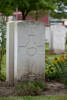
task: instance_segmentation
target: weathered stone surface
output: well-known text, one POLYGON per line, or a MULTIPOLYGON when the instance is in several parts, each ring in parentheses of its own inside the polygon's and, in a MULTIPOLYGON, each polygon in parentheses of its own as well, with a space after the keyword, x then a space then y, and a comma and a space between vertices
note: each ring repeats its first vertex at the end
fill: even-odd
POLYGON ((6 50, 6 67, 7 65, 6 72, 6 80, 10 83, 8 84, 13 84, 14 80, 14 25, 15 27, 14 22, 9 22, 11 23, 7 23, 7 35, 6 33, 7 37, 7 41, 6 45, 7 43, 6 50))
POLYGON ((45 31, 45 42, 48 43, 50 42, 50 34, 51 36, 50 31, 50 26, 46 26, 45 31))
POLYGON ((17 22, 10 22, 8 25, 8 30, 7 34, 8 32, 7 41, 7 79, 8 83, 10 80, 10 82, 14 80, 15 81, 30 81, 37 80, 41 81, 40 80, 44 81, 45 79, 45 28, 44 24, 40 23, 41 22, 29 21, 21 21, 17 22))
POLYGON ((64 53, 65 49, 65 39, 66 33, 66 29, 63 25, 55 24, 57 25, 52 25, 51 28, 51 35, 50 46, 50 50, 57 54, 64 53))
POLYGON ((46 79, 45 78, 44 74, 45 76, 45 26, 42 24, 38 22, 30 21, 24 21, 22 22, 17 22, 15 26, 15 50, 14 48, 15 57, 14 62, 15 60, 14 67, 14 74, 15 80, 26 80, 30 81, 31 78, 35 80, 35 79, 39 79, 40 78, 42 80, 46 79))

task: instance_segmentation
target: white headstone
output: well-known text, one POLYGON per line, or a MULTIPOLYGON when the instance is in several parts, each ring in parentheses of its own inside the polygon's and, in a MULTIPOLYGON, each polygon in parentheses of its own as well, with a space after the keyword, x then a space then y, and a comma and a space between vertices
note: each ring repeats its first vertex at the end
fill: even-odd
POLYGON ((45 78, 45 28, 44 24, 39 23, 41 22, 28 21, 24 21, 22 22, 17 22, 15 26, 15 50, 14 48, 15 52, 15 57, 14 62, 15 60, 14 67, 14 74, 15 80, 25 81, 29 80, 27 81, 38 80, 44 80, 45 78))
POLYGON ((56 25, 52 25, 51 28, 51 39, 50 46, 50 50, 53 50, 55 52, 53 53, 59 54, 60 53, 64 53, 65 49, 65 39, 66 33, 66 29, 63 25, 57 24, 56 25))
POLYGON ((10 83, 8 84, 13 84, 14 80, 14 25, 15 27, 14 22, 9 22, 11 23, 7 23, 7 35, 6 33, 7 38, 7 42, 6 45, 7 43, 6 50, 6 64, 7 68, 6 69, 6 80, 10 83))
POLYGON ((50 26, 46 26, 45 35, 45 42, 48 43, 50 42, 50 26))
MULTIPOLYGON (((10 39, 7 39, 8 43, 6 44, 8 45, 7 48, 8 49, 7 52, 9 55, 10 56, 6 58, 9 58, 7 59, 8 63, 7 66, 8 66, 8 70, 7 68, 9 75, 8 73, 8 76, 12 77, 14 75, 14 80, 17 81, 30 81, 37 80, 41 81, 40 80, 44 81, 45 79, 45 28, 44 24, 40 23, 41 22, 29 21, 21 21, 17 22, 8 23, 10 24, 8 30, 10 31, 8 32, 10 37, 11 38, 7 37, 10 39), (10 73, 13 74, 10 72, 9 72, 11 69, 12 67, 12 71, 14 68, 14 74, 12 76, 10 74, 10 73), (12 37, 13 38, 14 35, 14 41, 13 41, 12 37), (14 65, 12 62, 12 61, 14 61, 14 65), (11 37, 11 33, 13 34, 11 37), (11 42, 13 43, 11 46, 11 42), (10 64, 9 61, 10 61, 11 61, 10 64), (14 50, 13 48, 14 45, 14 50), (13 55, 14 52, 14 57, 13 55), (13 27, 12 25, 13 23, 13 27), (11 51, 12 49, 12 53, 11 51)), ((9 82, 9 78, 7 78, 8 80, 9 82)))

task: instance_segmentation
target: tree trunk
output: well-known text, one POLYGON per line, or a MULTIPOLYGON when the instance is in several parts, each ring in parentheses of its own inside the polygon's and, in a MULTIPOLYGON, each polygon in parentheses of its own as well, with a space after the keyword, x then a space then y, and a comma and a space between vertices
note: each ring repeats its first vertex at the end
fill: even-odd
POLYGON ((23 19, 24 21, 26 17, 24 15, 23 19))
POLYGON ((30 11, 31 10, 25 10, 27 11, 22 11, 22 19, 25 20, 27 16, 30 11))
POLYGON ((26 19, 26 15, 25 17, 24 12, 22 12, 22 20, 25 20, 26 19))

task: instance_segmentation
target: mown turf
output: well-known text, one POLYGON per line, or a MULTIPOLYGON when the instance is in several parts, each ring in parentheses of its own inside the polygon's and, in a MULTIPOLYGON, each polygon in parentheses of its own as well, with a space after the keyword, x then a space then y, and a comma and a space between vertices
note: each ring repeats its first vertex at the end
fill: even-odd
POLYGON ((2 64, 2 68, 1 72, 4 74, 6 74, 6 55, 4 55, 3 58, 2 64))
POLYGON ((46 55, 47 58, 48 56, 50 63, 51 61, 51 63, 55 61, 55 57, 59 58, 60 57, 64 54, 60 54, 58 55, 46 55))
POLYGON ((0 100, 67 100, 67 95, 64 95, 60 96, 38 96, 34 97, 30 96, 20 97, 12 97, 0 98, 0 100))

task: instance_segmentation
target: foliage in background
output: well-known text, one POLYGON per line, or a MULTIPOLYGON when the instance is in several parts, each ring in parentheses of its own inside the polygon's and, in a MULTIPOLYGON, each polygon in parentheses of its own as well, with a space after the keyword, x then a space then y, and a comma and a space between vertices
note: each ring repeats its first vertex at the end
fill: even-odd
POLYGON ((3 55, 5 54, 6 50, 6 23, 4 19, 4 17, 0 18, 0 77, 1 75, 1 71, 2 65, 3 55))
POLYGON ((63 18, 67 18, 67 0, 55 0, 56 2, 56 8, 52 13, 51 11, 51 16, 53 16, 55 18, 60 18, 58 19, 63 18))
POLYGON ((0 76, 0 81, 5 81, 6 79, 6 75, 3 73, 1 73, 0 76))
POLYGON ((65 7, 67 3, 66 0, 61 0, 63 1, 57 0, 5 0, 3 3, 3 0, 0 0, 0 12, 1 12, 8 16, 11 15, 12 15, 13 12, 17 10, 15 9, 18 8, 18 10, 22 12, 22 17, 24 21, 26 17, 29 13, 29 12, 34 11, 35 11, 35 14, 34 15, 36 19, 41 15, 39 11, 43 11, 44 14, 44 11, 48 13, 49 15, 49 13, 54 17, 60 17, 58 16, 62 17, 63 15, 63 17, 67 16, 67 15, 64 11, 65 7), (58 12, 57 14, 55 11, 55 9, 59 11, 61 11, 61 13, 58 12), (65 6, 62 6, 63 5, 65 6))
POLYGON ((12 2, 10 3, 14 5, 14 11, 16 7, 17 9, 18 7, 18 11, 19 9, 22 13, 22 16, 24 20, 25 20, 25 19, 29 12, 34 11, 36 11, 35 15, 36 19, 37 19, 39 15, 38 11, 44 9, 42 10, 47 10, 47 11, 55 9, 55 3, 53 1, 55 0, 48 0, 50 1, 44 0, 13 0, 9 1, 12 2))
POLYGON ((0 0, 0 13, 4 13, 2 14, 7 16, 12 15, 13 9, 12 3, 11 5, 9 1, 10 0, 6 0, 2 1, 4 0, 0 0))

